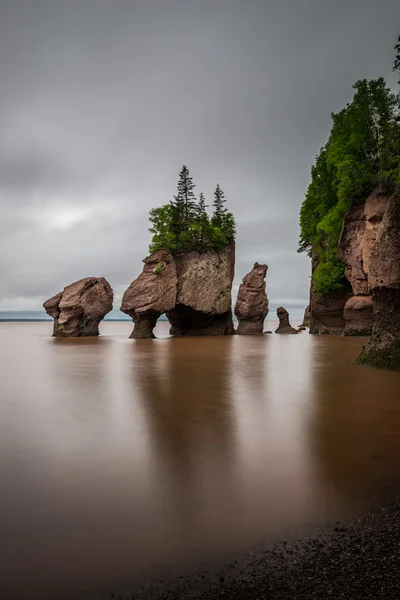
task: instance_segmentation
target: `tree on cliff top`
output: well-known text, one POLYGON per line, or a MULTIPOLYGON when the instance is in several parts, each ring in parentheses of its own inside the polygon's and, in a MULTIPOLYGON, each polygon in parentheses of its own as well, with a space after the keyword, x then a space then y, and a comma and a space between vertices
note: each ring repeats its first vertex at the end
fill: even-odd
MULTIPOLYGON (((395 46, 394 49, 396 50, 396 54, 394 64, 393 71, 398 71, 400 76, 400 34, 397 41, 398 42, 395 46)), ((400 85, 400 80, 398 82, 400 85)))
POLYGON ((338 259, 338 245, 344 215, 353 206, 364 202, 373 190, 389 193, 400 180, 399 172, 400 156, 400 98, 389 89, 384 80, 381 78, 376 80, 361 80, 354 85, 355 93, 352 102, 338 113, 332 115, 332 127, 327 144, 321 150, 311 171, 311 181, 300 211, 300 236, 299 251, 313 252, 319 257, 319 264, 313 275, 314 290, 322 296, 341 288, 344 281, 344 266, 338 259))
POLYGON ((150 211, 150 218, 151 226, 149 230, 152 234, 152 241, 150 245, 150 253, 163 248, 174 254, 196 250, 202 252, 213 249, 222 249, 235 240, 235 223, 233 215, 224 208, 225 199, 223 193, 218 184, 215 194, 214 206, 215 210, 211 220, 207 212, 204 195, 200 194, 198 203, 193 192, 194 186, 192 178, 187 167, 184 165, 179 175, 178 192, 170 203, 150 211))

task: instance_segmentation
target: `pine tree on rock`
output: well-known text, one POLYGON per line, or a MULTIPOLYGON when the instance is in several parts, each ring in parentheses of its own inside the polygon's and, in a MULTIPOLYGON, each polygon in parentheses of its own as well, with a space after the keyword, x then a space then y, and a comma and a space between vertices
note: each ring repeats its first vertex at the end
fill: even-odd
POLYGON ((181 171, 179 174, 179 179, 177 188, 178 192, 174 197, 174 201, 171 201, 174 233, 178 235, 186 231, 195 216, 197 207, 196 203, 196 199, 193 191, 195 187, 188 168, 184 164, 181 171))
POLYGON ((227 211, 224 205, 226 201, 224 195, 224 193, 217 183, 216 189, 214 193, 214 200, 213 204, 214 208, 213 221, 217 227, 222 228, 223 224, 224 217, 227 211))
POLYGON ((197 224, 199 229, 198 234, 198 243, 199 249, 202 253, 209 242, 210 234, 210 223, 206 208, 208 207, 205 202, 205 198, 203 193, 200 193, 199 200, 197 207, 197 224))

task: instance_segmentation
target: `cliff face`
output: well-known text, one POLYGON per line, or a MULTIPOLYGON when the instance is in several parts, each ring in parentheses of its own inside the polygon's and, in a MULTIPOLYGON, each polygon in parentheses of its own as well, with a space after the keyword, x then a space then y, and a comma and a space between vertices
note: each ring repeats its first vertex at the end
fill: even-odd
POLYGON ((345 264, 345 275, 351 285, 354 296, 345 304, 344 315, 346 323, 344 331, 344 335, 371 335, 374 320, 373 313, 373 300, 369 292, 370 288, 369 275, 371 258, 381 223, 389 198, 383 194, 370 194, 364 205, 353 208, 345 215, 339 244, 338 253, 339 259, 345 264))
POLYGON ((237 334, 248 335, 263 333, 264 320, 268 313, 268 300, 266 292, 266 284, 265 279, 268 267, 266 265, 262 265, 255 263, 253 268, 243 279, 238 291, 237 301, 235 307, 235 314, 238 320, 237 334))
POLYGON ((359 363, 385 368, 400 370, 400 185, 388 202, 381 222, 374 234, 374 241, 371 245, 368 263, 368 273, 369 289, 373 298, 375 319, 372 335, 359 358, 359 363))
POLYGON ((235 248, 233 244, 221 250, 202 253, 192 252, 176 257, 177 281, 176 306, 166 312, 171 325, 170 335, 228 335, 234 333, 231 305, 232 301, 231 294, 235 262, 235 248))
MULTIPOLYGON (((370 277, 371 259, 388 202, 388 197, 382 194, 374 193, 369 196, 364 204, 353 208, 346 213, 339 242, 338 257, 345 266, 345 275, 349 287, 322 298, 317 296, 312 285, 310 295, 311 319, 310 332, 351 335, 371 335, 374 322, 374 313, 373 298, 370 292, 370 277)), ((312 266, 314 271, 318 263, 318 258, 314 255, 312 266)))
POLYGON ((143 270, 137 279, 133 281, 125 292, 122 299, 121 311, 129 315, 135 324, 131 338, 154 338, 153 330, 160 315, 173 308, 176 304, 177 286, 177 275, 175 261, 170 253, 162 249, 143 259, 144 265, 143 270))
POLYGON ((107 281, 103 278, 88 277, 73 283, 66 287, 60 292, 45 302, 43 306, 48 314, 54 318, 53 336, 58 337, 74 337, 95 336, 99 335, 98 323, 112 310, 113 302, 113 290, 107 281))

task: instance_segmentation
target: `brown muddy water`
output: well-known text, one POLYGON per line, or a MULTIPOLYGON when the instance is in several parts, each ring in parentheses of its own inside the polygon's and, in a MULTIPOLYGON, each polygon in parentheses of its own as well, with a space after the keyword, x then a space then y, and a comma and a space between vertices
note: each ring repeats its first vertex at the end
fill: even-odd
MULTIPOLYGON (((171 572, 246 550, 262 542, 281 540, 307 528, 340 519, 374 500, 389 483, 397 482, 400 474, 400 374, 353 365, 365 339, 313 336, 305 332, 297 336, 279 336, 129 340, 130 322, 105 322, 99 339, 58 340, 50 338, 51 323, 0 323, 0 545, 0 598, 87 598, 97 590, 113 590, 139 576, 155 576, 164 569, 171 572)), ((160 323, 157 334, 165 336, 167 323, 160 323)))

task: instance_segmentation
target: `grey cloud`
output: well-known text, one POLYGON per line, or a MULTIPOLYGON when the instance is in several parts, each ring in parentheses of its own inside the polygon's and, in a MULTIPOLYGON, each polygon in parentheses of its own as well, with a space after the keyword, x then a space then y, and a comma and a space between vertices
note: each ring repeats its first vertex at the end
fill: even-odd
POLYGON ((271 302, 283 300, 294 306, 307 303, 310 267, 308 258, 297 254, 299 209, 308 183, 311 163, 328 134, 331 111, 339 110, 351 97, 354 80, 384 75, 392 82, 393 45, 398 34, 398 0, 365 1, 284 0, 278 3, 266 0, 134 0, 0 0, 0 308, 39 308, 41 301, 75 279, 92 274, 106 276, 119 295, 140 270, 150 240, 147 217, 150 208, 168 201, 174 193, 178 171, 184 162, 190 166, 198 191, 204 191, 210 202, 216 181, 221 184, 238 221, 236 287, 255 261, 265 261, 269 265, 268 285, 271 302))

